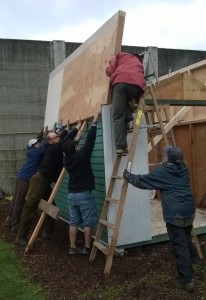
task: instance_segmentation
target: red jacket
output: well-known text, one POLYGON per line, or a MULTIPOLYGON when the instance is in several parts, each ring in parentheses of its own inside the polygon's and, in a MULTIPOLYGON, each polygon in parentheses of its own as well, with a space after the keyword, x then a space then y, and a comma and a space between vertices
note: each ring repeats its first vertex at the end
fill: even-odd
POLYGON ((142 88, 143 92, 144 91, 146 90, 146 84, 144 76, 144 69, 139 56, 135 54, 131 54, 123 52, 120 52, 109 61, 109 65, 106 69, 106 75, 111 78, 110 79, 111 85, 113 85, 117 83, 127 83, 137 85, 142 88))

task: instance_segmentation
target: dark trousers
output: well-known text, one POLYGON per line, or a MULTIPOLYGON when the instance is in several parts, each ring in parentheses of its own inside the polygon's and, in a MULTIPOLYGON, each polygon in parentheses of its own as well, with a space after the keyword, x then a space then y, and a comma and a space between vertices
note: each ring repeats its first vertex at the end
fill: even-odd
POLYGON ((192 263, 197 256, 196 253, 195 248, 192 241, 191 234, 192 227, 191 225, 186 227, 180 227, 167 223, 166 224, 167 230, 172 248, 176 261, 176 265, 179 277, 179 280, 180 284, 186 284, 191 282, 193 278, 193 272, 192 263))
MULTIPOLYGON (((38 171, 35 175, 33 175, 30 181, 29 188, 28 192, 26 196, 26 201, 24 206, 23 209, 21 217, 18 231, 17 235, 17 239, 26 239, 29 231, 32 220, 36 212, 39 203, 41 199, 48 200, 50 195, 52 191, 50 184, 38 171)), ((51 217, 47 216, 45 222, 47 227, 43 230, 47 233, 53 233, 54 227, 54 221, 51 217)))
POLYGON ((143 93, 143 91, 139 86, 131 84, 123 83, 118 83, 113 86, 112 91, 112 104, 113 116, 114 132, 115 144, 117 149, 123 149, 127 148, 127 139, 126 141, 127 131, 126 126, 129 121, 133 120, 132 111, 131 106, 130 108, 130 103, 135 99, 137 104, 139 101, 140 97, 143 93))
POLYGON ((11 228, 16 229, 18 228, 21 216, 21 214, 25 201, 25 197, 28 191, 29 186, 29 182, 24 180, 18 179, 16 179, 16 183, 14 195, 13 199, 10 205, 8 216, 9 222, 11 222, 11 228))

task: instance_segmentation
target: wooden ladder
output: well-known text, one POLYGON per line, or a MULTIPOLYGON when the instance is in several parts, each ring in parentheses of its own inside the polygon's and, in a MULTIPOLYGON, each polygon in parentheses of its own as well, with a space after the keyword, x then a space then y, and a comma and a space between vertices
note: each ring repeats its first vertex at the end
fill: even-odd
MULTIPOLYGON (((121 176, 117 176, 122 156, 117 156, 114 165, 107 193, 103 206, 93 245, 89 260, 91 261, 95 259, 97 250, 99 250, 105 254, 107 258, 105 267, 104 272, 104 276, 107 277, 110 272, 113 260, 113 257, 115 253, 117 240, 121 222, 121 219, 124 207, 128 186, 128 182, 121 176), (115 203, 117 206, 114 225, 107 220, 108 211, 111 203, 115 203), (105 228, 110 229, 112 232, 110 243, 106 246, 101 240, 102 234, 105 228), (122 185, 119 199, 113 199, 113 192, 116 180, 122 180, 122 185)), ((144 98, 142 97, 138 105, 137 113, 132 136, 131 144, 129 150, 126 168, 129 172, 131 169, 135 152, 140 125, 141 119, 143 114, 144 106, 144 98)), ((165 132, 162 120, 160 111, 157 104, 154 91, 152 86, 148 86, 154 103, 154 106, 165 143, 168 144, 167 136, 165 132)))
MULTIPOLYGON (((97 251, 98 250, 104 253, 107 257, 106 263, 104 271, 104 276, 106 277, 109 275, 112 264, 113 258, 115 251, 120 225, 125 202, 128 185, 128 182, 121 176, 117 176, 122 156, 118 155, 117 154, 112 173, 106 197, 103 206, 102 211, 97 229, 95 238, 89 260, 91 261, 95 259, 97 251), (117 205, 116 215, 114 224, 110 223, 107 219, 108 212, 111 202, 117 205), (111 240, 108 246, 104 245, 101 240, 102 234, 105 228, 112 230, 111 240), (112 197, 115 184, 116 180, 122 180, 122 185, 119 199, 115 199, 112 197)), ((128 155, 127 164, 127 170, 131 170, 132 163, 134 156, 136 145, 138 135, 142 116, 142 112, 144 103, 144 98, 142 97, 138 105, 137 114, 134 126, 131 143, 128 155)))
MULTIPOLYGON (((110 272, 116 247, 117 240, 121 222, 128 186, 128 182, 121 176, 117 176, 122 156, 116 156, 116 159, 113 168, 112 174, 109 185, 106 197, 103 206, 93 245, 89 260, 91 261, 95 259, 97 250, 99 250, 105 254, 107 258, 105 267, 104 272, 104 276, 107 277, 110 272), (117 205, 115 220, 114 224, 110 223, 107 219, 109 208, 111 203, 117 205), (115 184, 116 180, 122 180, 122 185, 119 199, 115 199, 112 197, 115 184), (101 240, 102 234, 105 228, 112 231, 111 239, 107 246, 101 240)), ((133 131, 126 167, 129 172, 131 169, 136 147, 138 135, 139 132, 141 119, 143 114, 144 100, 143 95, 140 99, 138 106, 136 118, 133 131)), ((158 80, 152 60, 150 53, 146 51, 139 55, 143 58, 143 65, 145 74, 145 78, 151 78, 151 76, 155 76, 157 83, 158 80), (147 74, 148 66, 152 66, 153 74, 147 74)), ((156 110, 157 115, 160 120, 162 132, 164 139, 166 139, 166 137, 161 119, 161 117, 156 100, 154 90, 150 84, 149 88, 152 98, 154 101, 154 106, 156 110)))

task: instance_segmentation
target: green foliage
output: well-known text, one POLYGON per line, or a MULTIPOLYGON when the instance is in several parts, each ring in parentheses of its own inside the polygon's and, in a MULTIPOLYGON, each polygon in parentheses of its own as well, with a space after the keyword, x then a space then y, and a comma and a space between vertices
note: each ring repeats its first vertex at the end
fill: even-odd
POLYGON ((13 299, 16 300, 28 300, 32 299, 39 300, 45 300, 45 297, 41 288, 32 284, 28 279, 24 278, 21 272, 19 264, 15 256, 10 249, 8 245, 6 245, 0 238, 0 299, 3 300, 13 299))

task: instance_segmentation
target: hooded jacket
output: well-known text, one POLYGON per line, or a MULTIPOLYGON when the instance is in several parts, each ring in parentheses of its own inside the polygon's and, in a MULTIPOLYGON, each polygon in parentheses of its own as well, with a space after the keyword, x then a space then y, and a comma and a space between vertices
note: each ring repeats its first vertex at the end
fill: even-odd
POLYGON ((67 129, 63 131, 60 136, 60 139, 59 143, 54 144, 50 144, 47 140, 45 143, 45 150, 44 157, 43 161, 38 170, 42 175, 49 183, 56 182, 62 170, 63 166, 63 144, 68 140, 73 139, 76 135, 78 130, 75 128, 68 133, 67 129))
POLYGON ((95 178, 92 169, 91 163, 90 161, 94 146, 96 137, 96 130, 97 132, 96 126, 91 126, 87 136, 85 144, 77 151, 73 150, 68 153, 64 150, 66 155, 64 163, 66 169, 69 174, 69 178, 68 187, 70 193, 78 193, 87 191, 91 191, 95 189, 95 178))
POLYGON ((156 168, 156 169, 145 175, 138 175, 130 174, 127 179, 127 181, 136 187, 143 189, 155 189, 160 190, 161 196, 161 200, 163 215, 165 222, 178 226, 183 227, 187 226, 192 225, 194 219, 195 213, 195 204, 190 185, 190 181, 188 169, 184 163, 178 164, 169 163, 167 162, 156 168))
POLYGON ((44 145, 40 145, 40 147, 38 148, 32 147, 28 147, 27 154, 27 159, 25 163, 23 164, 21 168, 17 174, 17 179, 23 180, 25 181, 29 181, 31 177, 35 174, 43 159, 43 157, 45 149, 44 145))
POLYGON ((140 58, 138 54, 131 54, 123 52, 120 52, 109 61, 109 65, 106 70, 106 75, 111 78, 110 79, 111 85, 113 85, 117 83, 125 83, 137 85, 144 91, 146 90, 146 84, 144 76, 144 70, 143 65, 140 58))

